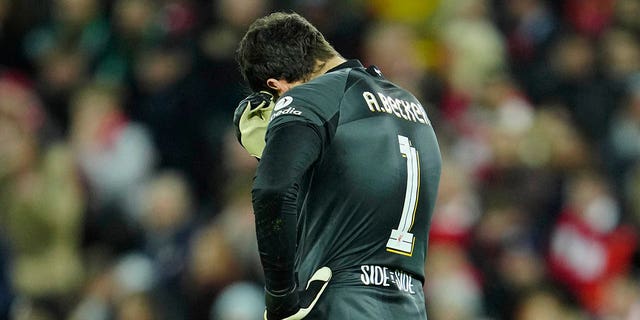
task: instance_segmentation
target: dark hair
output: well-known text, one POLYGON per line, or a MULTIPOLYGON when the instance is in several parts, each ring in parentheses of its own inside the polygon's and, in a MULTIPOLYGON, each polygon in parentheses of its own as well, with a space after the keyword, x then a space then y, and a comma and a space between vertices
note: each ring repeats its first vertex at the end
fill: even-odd
POLYGON ((257 20, 252 24, 240 43, 236 54, 236 58, 243 76, 253 91, 267 90, 274 91, 266 86, 266 80, 270 78, 282 79, 292 82, 300 80, 308 80, 309 76, 315 71, 318 62, 326 61, 337 54, 321 33, 309 22, 299 14, 291 13, 276 12, 257 20))

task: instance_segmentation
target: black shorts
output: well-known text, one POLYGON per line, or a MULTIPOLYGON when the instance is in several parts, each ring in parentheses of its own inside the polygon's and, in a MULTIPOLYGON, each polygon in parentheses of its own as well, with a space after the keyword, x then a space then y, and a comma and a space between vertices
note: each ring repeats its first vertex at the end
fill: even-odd
POLYGON ((411 320, 416 319, 427 320, 424 294, 421 282, 415 279, 409 279, 409 282, 397 283, 389 278, 384 281, 370 282, 364 285, 362 280, 357 282, 351 281, 341 282, 332 280, 312 311, 305 319, 324 320, 330 319, 343 320, 370 320, 375 319, 388 320, 411 320))

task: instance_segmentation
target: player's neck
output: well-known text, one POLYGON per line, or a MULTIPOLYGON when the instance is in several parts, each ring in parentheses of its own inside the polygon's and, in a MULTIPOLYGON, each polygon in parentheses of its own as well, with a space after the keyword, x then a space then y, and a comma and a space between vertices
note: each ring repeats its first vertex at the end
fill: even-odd
POLYGON ((335 55, 335 56, 325 61, 317 61, 316 69, 307 80, 299 80, 292 82, 290 82, 285 79, 281 79, 269 78, 267 81, 267 86, 272 89, 276 91, 278 96, 282 95, 292 88, 315 78, 324 74, 328 71, 341 64, 347 61, 339 55, 335 55))
POLYGON ((326 61, 322 62, 319 62, 318 66, 318 70, 313 73, 312 78, 314 78, 324 74, 328 71, 341 64, 348 61, 339 55, 336 55, 326 61))

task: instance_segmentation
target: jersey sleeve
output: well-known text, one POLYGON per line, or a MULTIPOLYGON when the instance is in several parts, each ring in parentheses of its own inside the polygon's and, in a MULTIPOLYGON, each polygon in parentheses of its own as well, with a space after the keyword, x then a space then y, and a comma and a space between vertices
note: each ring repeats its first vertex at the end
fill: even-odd
POLYGON ((262 157, 259 163, 252 191, 252 199, 255 217, 256 229, 259 251, 265 277, 266 289, 273 293, 287 292, 295 287, 293 268, 296 243, 297 199, 300 179, 317 158, 321 149, 320 140, 314 129, 305 124, 293 122, 287 125, 279 127, 274 131, 273 136, 268 142, 262 157))
POLYGON ((323 145, 327 145, 331 140, 336 130, 339 116, 340 104, 342 100, 347 76, 346 72, 337 72, 325 75, 290 90, 278 99, 273 111, 266 135, 267 141, 274 130, 291 122, 301 122, 320 130, 319 134, 323 141, 323 145))

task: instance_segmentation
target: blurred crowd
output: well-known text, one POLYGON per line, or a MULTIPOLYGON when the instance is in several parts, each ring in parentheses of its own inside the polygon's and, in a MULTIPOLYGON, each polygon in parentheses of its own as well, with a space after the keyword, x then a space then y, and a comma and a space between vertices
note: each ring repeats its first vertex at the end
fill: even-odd
POLYGON ((233 56, 239 40, 252 20, 274 10, 296 10, 314 23, 346 58, 359 58, 365 65, 374 64, 390 79, 415 93, 423 102, 439 137, 444 165, 440 191, 432 223, 425 290, 430 320, 492 319, 640 319, 640 0, 110 0, 0 0, 0 319, 37 320, 184 319, 261 320, 263 301, 261 271, 255 239, 249 191, 256 163, 237 143, 230 121, 237 102, 247 94, 233 56))

